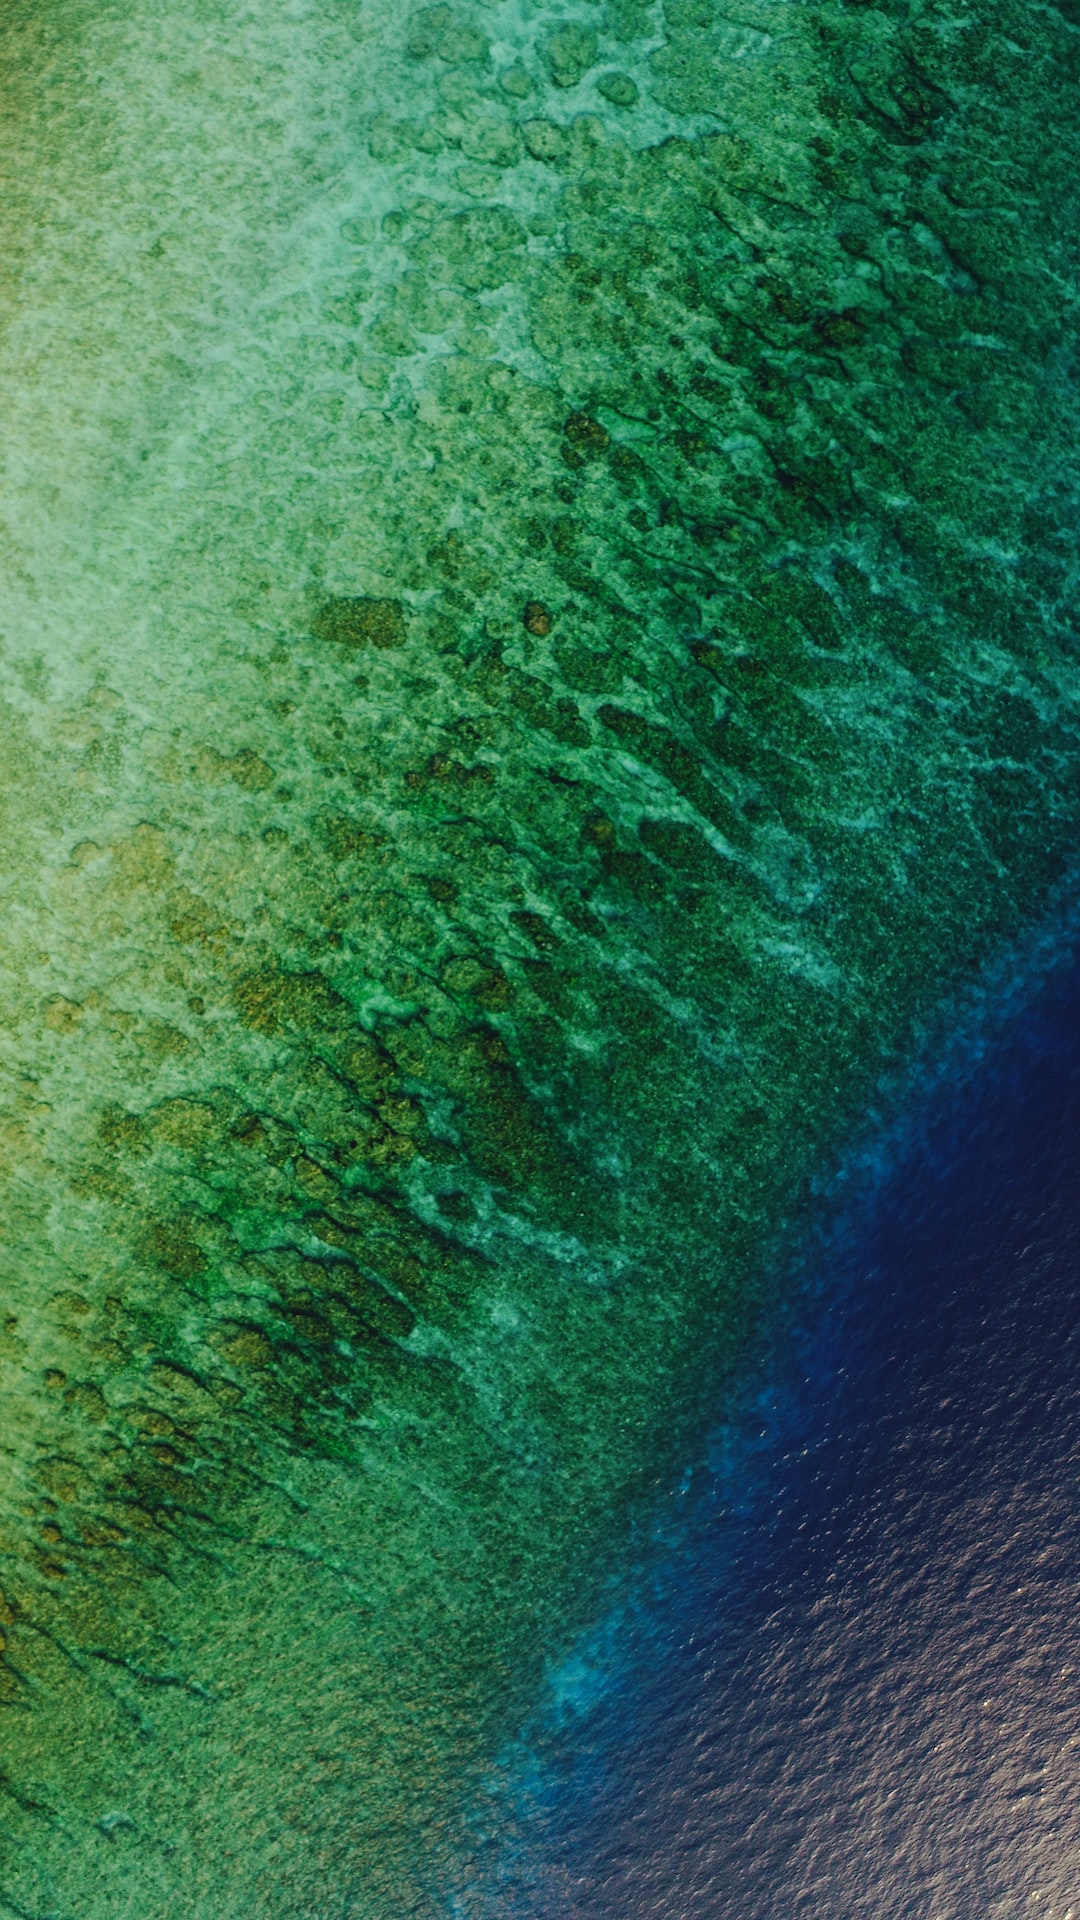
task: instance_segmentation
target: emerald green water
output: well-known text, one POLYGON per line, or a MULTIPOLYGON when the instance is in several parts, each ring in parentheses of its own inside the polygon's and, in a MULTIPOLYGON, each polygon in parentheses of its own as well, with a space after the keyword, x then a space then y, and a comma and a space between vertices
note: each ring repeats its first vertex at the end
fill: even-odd
POLYGON ((495 6, 149 4, 49 5, 0 15, 3 880, 0 980, 2 1134, 0 1908, 21 1915, 391 1920, 469 1907, 468 1820, 548 1670, 605 1603, 756 1326, 817 1189, 979 973, 1030 927, 1074 859, 1080 786, 1076 577, 1079 19, 1070 5, 656 4, 495 6))

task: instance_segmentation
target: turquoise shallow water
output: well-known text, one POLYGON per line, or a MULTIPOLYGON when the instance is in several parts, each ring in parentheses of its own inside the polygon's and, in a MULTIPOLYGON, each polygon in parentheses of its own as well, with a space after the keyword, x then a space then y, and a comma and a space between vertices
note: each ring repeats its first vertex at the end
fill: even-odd
POLYGON ((685 1462, 731 1401, 851 1148, 897 1107, 915 1061, 944 1048, 967 996, 1039 923, 1075 860, 1079 796, 1076 578, 1077 24, 1069 7, 687 1, 408 8, 342 0, 119 0, 107 9, 58 0, 0 12, 3 273, 0 277, 0 1408, 0 1901, 33 1916, 432 1916, 468 1894, 502 1756, 648 1546, 685 1462))

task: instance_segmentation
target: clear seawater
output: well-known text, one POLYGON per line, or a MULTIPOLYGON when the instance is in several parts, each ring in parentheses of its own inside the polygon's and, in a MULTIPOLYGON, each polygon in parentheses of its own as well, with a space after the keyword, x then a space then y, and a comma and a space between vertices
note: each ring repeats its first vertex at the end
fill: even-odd
POLYGON ((555 1683, 552 1709, 534 1741, 514 1860, 503 1864, 500 1912, 594 1920, 893 1920, 952 1920, 1033 1913, 1064 1920, 1080 1910, 1080 1073, 1080 969, 1072 957, 995 1031, 961 1085, 952 1076, 912 1113, 905 1140, 848 1215, 755 1388, 685 1487, 682 1539, 640 1577, 636 1602, 555 1683))
MULTIPOLYGON (((1061 901, 1080 844, 1080 16, 1076 0, 579 0, 0 0, 0 1910, 39 1920, 430 1920, 483 1898, 483 1873, 514 1830, 503 1778, 553 1686, 593 1757, 562 1761, 614 1846, 627 1807, 669 1834, 731 1831, 728 1866, 701 1857, 702 1904, 756 1899, 750 1854, 833 1871, 797 1796, 827 1811, 836 1751, 802 1771, 799 1622, 831 1500, 821 1417, 835 1378, 883 1404, 900 1382, 858 1316, 891 1283, 885 1224, 807 1294, 804 1390, 775 1356, 772 1400, 755 1401, 766 1329, 793 1325, 791 1264, 815 1244, 852 1144, 887 1134, 918 1060, 941 1060, 961 1012, 1061 901), (649 1627, 638 1568, 668 1566, 683 1624, 649 1627), (719 1703, 694 1775, 679 1756, 697 1696, 719 1703), (731 1758, 728 1829, 719 1822, 709 1752, 731 1758), (680 1477, 725 1420, 713 1472, 680 1477), (773 1699, 776 1735, 739 1717, 773 1699), (640 1752, 640 1781, 602 1756, 640 1752)), ((855 1651, 830 1708, 866 1743, 851 1789, 916 1899, 929 1791, 890 1803, 871 1734, 916 1670, 928 1752, 938 1738, 936 1656, 911 1666, 917 1591, 843 1573, 856 1547, 835 1520, 816 1647, 837 1608, 884 1678, 860 1696, 855 1651)), ((553 1816, 551 1903, 586 1902, 588 1833, 553 1816)), ((667 1895, 645 1839, 611 1902, 687 1912, 696 1867, 667 1895)), ((986 1499, 1010 1499, 1009 1417, 999 1408, 986 1499)), ((1010 1349, 1008 1387, 1034 1419, 1042 1377, 1010 1349)), ((897 1299, 896 1326, 922 1351, 922 1311, 897 1299)), ((932 1513, 914 1497, 900 1508, 930 1553, 932 1513)))

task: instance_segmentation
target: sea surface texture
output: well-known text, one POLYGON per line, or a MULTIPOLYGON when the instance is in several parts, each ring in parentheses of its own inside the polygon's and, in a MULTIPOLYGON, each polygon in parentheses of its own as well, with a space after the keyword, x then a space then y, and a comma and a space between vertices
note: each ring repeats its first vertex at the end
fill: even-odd
POLYGON ((475 1909, 477 1836, 498 1813, 507 1744, 652 1535, 657 1507, 725 1403, 836 1167, 1066 880, 1080 823, 1078 3, 777 0, 401 6, 394 0, 48 0, 0 6, 0 1186, 0 1912, 40 1920, 418 1920, 475 1909))
POLYGON ((671 1501, 683 1515, 614 1618, 601 1623, 557 1675, 517 1774, 514 1815, 492 1839, 491 1920, 851 1920, 1012 1920, 1025 1913, 1070 1920, 1080 1911, 1076 1596, 1080 1573, 1080 1187, 1074 1170, 1080 1118, 1080 969, 1074 956, 940 1081, 877 1160, 877 1179, 830 1234, 795 1321, 671 1501))

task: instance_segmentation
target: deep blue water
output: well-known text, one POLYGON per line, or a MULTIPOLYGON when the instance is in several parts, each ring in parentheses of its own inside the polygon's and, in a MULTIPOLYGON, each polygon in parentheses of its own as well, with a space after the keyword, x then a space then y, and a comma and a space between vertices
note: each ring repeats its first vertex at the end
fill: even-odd
POLYGON ((684 1495, 686 1522, 635 1607, 557 1680, 557 1705, 535 1739, 531 1789, 521 1800, 522 1842, 501 1885, 500 1912, 581 1920, 978 1920, 1080 1916, 1080 966, 1059 966, 1032 1002, 1008 1019, 965 1082, 940 1085, 871 1197, 856 1207, 761 1385, 684 1495))

